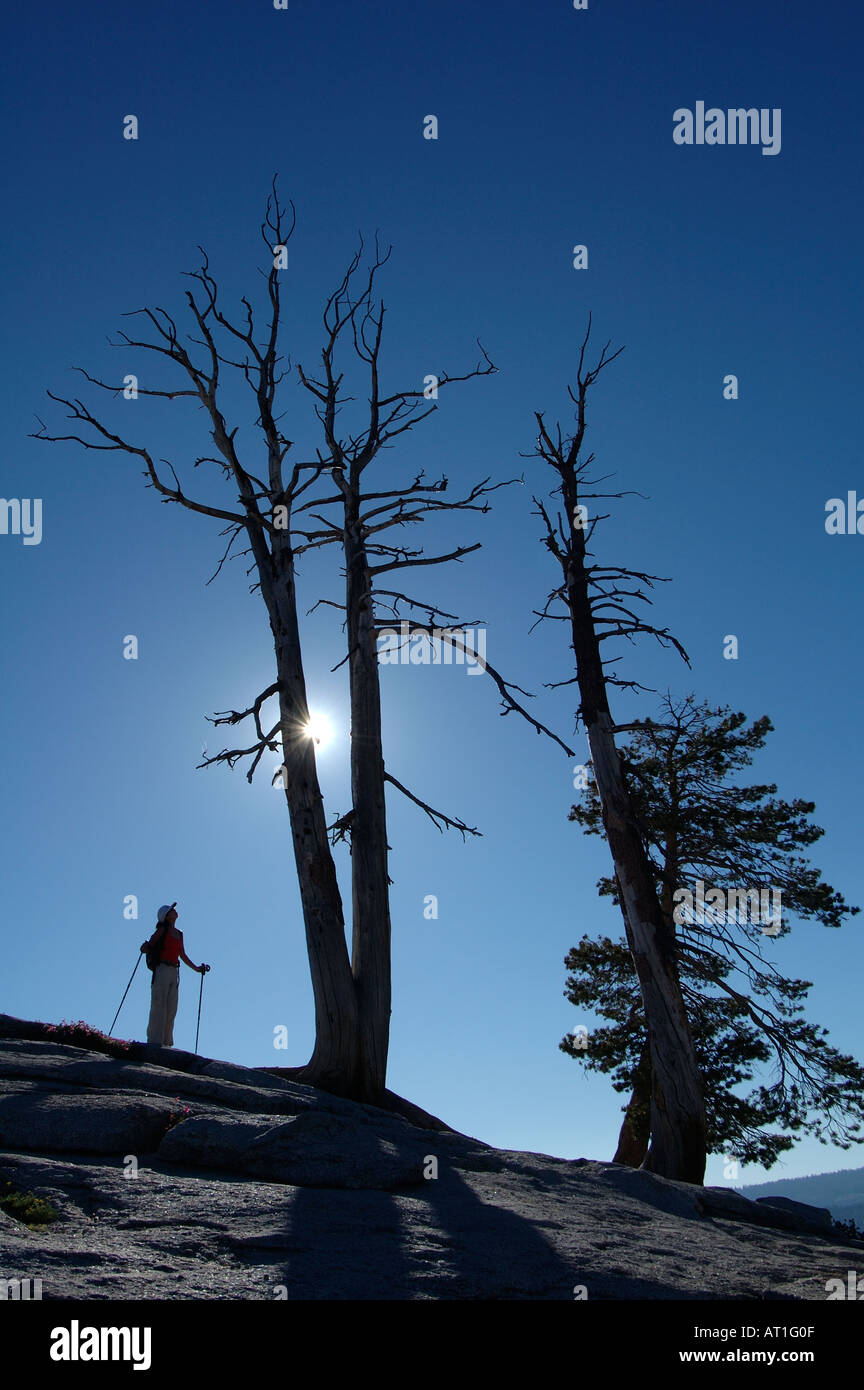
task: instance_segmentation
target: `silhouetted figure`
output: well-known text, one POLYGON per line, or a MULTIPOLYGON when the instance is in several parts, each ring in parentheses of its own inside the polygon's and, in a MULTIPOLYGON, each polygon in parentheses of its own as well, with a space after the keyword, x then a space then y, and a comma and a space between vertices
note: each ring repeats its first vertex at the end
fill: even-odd
POLYGON ((184 951, 183 933, 176 926, 178 915, 175 904, 160 907, 157 917, 157 927, 149 940, 141 945, 144 952, 151 947, 158 950, 158 962, 153 970, 151 986, 151 1004, 147 1035, 148 1044, 173 1048, 173 1027, 178 1005, 179 989, 179 960, 202 975, 211 968, 206 963, 196 967, 184 951))

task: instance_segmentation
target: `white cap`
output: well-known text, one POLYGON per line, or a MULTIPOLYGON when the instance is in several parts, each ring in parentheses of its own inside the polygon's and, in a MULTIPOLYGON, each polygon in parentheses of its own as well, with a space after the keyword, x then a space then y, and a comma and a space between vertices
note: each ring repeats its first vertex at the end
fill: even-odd
POLYGON ((167 915, 172 909, 172 905, 164 905, 159 908, 157 916, 157 920, 159 924, 163 923, 167 915))

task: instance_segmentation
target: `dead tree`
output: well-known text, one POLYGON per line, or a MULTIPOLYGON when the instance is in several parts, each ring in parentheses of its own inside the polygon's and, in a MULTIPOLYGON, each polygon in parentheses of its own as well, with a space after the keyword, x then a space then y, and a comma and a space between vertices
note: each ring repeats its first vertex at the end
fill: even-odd
MULTIPOLYGON (((317 376, 298 368, 302 382, 314 398, 325 441, 318 458, 333 480, 336 491, 326 498, 301 504, 321 525, 309 541, 343 546, 345 574, 345 627, 350 688, 352 811, 333 826, 341 838, 350 835, 353 915, 352 970, 357 988, 363 1055, 371 1086, 385 1073, 389 1031, 390 999, 390 925, 385 789, 388 784, 424 811, 438 828, 454 828, 464 836, 480 833, 461 819, 433 809, 386 769, 383 751, 377 635, 395 622, 408 640, 418 633, 477 657, 465 630, 475 625, 393 588, 379 588, 380 578, 418 567, 457 563, 480 546, 475 542, 435 555, 381 538, 384 532, 420 523, 434 513, 488 512, 488 495, 508 483, 484 478, 451 500, 446 475, 428 483, 421 474, 390 488, 371 482, 382 449, 438 409, 430 392, 496 371, 481 345, 482 359, 474 369, 458 377, 440 373, 433 387, 383 391, 379 371, 385 309, 375 296, 375 278, 390 254, 381 255, 377 241, 369 269, 362 272, 363 241, 324 311, 324 342, 317 376), (360 424, 345 436, 338 426, 345 401, 340 351, 346 340, 353 361, 369 384, 360 424)), ((531 718, 513 694, 520 690, 483 661, 498 688, 505 712, 518 710, 542 733, 550 732, 531 718)))
MULTIPOLYGON (((406 1109, 385 1087, 390 1011, 390 929, 384 789, 387 782, 423 810, 437 827, 479 834, 460 819, 435 810, 384 769, 376 636, 382 618, 374 611, 372 583, 376 575, 409 566, 457 560, 479 547, 475 543, 434 558, 369 539, 389 527, 411 524, 432 511, 487 510, 488 478, 456 502, 446 500, 447 478, 369 493, 361 479, 381 448, 426 415, 424 390, 411 390, 382 398, 376 385, 383 308, 372 345, 367 335, 375 315, 370 303, 374 277, 383 262, 377 255, 364 292, 354 300, 348 290, 359 264, 359 253, 326 308, 322 382, 300 375, 317 399, 326 445, 312 461, 287 462, 292 445, 280 426, 277 391, 287 372, 280 349, 280 273, 293 229, 273 188, 261 229, 270 262, 265 273, 269 308, 260 338, 251 303, 245 297, 239 322, 224 312, 205 252, 186 298, 195 329, 182 340, 175 321, 164 309, 138 309, 151 330, 145 339, 121 333, 112 345, 123 351, 155 354, 181 376, 181 385, 136 386, 140 396, 192 400, 203 410, 217 454, 196 458, 192 466, 211 465, 236 492, 235 510, 189 496, 173 463, 161 460, 174 482, 171 487, 148 450, 109 428, 81 401, 50 394, 82 428, 81 433, 51 434, 43 424, 35 437, 50 441, 73 440, 87 449, 125 452, 142 460, 147 481, 168 502, 223 521, 228 539, 217 574, 241 536, 270 619, 277 678, 244 709, 224 711, 211 720, 217 727, 253 723, 255 734, 247 746, 223 749, 200 766, 249 760, 250 783, 266 750, 282 752, 281 778, 289 811, 315 1003, 315 1047, 307 1066, 291 1071, 298 1079, 342 1095, 406 1109), (296 592, 296 558, 313 547, 337 545, 345 559, 347 638, 352 720, 352 808, 328 827, 317 775, 314 744, 310 731, 296 592), (336 432, 341 382, 332 365, 338 341, 347 330, 373 381, 366 430, 343 441, 336 432), (225 419, 225 380, 239 377, 255 398, 261 463, 253 466, 225 419), (351 843, 353 919, 351 957, 331 846, 341 839, 351 843), (276 697, 280 706, 276 722, 263 719, 263 708, 276 697), (334 519, 320 514, 335 503, 340 511, 334 519)), ((469 655, 477 653, 459 634, 466 624, 424 602, 428 623, 411 618, 410 631, 429 631, 439 618, 452 621, 448 641, 469 655)), ((504 711, 517 710, 548 734, 519 704, 514 687, 485 663, 502 696, 504 711)), ((82 372, 89 384, 117 397, 125 388, 82 372)), ((484 365, 462 377, 440 377, 439 386, 495 371, 487 357, 484 365)), ((406 596, 382 589, 378 595, 396 605, 417 606, 406 596)))
MULTIPOLYGON (((239 537, 244 536, 263 599, 273 635, 277 679, 243 711, 230 711, 212 721, 220 725, 253 720, 256 737, 249 747, 224 750, 201 766, 251 756, 250 782, 264 752, 281 748, 283 785, 289 812, 314 995, 316 1035, 313 1055, 299 1074, 305 1082, 351 1097, 363 1093, 358 1007, 345 936, 343 911, 317 774, 314 745, 308 729, 309 715, 297 609, 295 562, 307 545, 294 527, 293 512, 323 473, 318 461, 288 463, 292 443, 281 430, 276 402, 278 388, 286 373, 278 346, 281 325, 279 268, 295 225, 292 205, 290 225, 273 187, 261 231, 270 262, 266 275, 269 309, 262 339, 258 339, 251 302, 243 297, 244 316, 236 323, 223 312, 205 251, 186 299, 196 330, 183 341, 173 318, 161 308, 133 311, 147 321, 150 336, 138 339, 122 332, 111 345, 123 351, 153 354, 185 379, 185 385, 156 388, 136 386, 139 396, 192 400, 203 410, 217 454, 195 458, 193 466, 213 465, 237 494, 234 510, 190 497, 182 486, 173 463, 162 460, 174 481, 171 487, 146 448, 131 443, 101 422, 81 400, 47 394, 67 408, 67 417, 82 425, 86 433, 50 434, 44 423, 34 437, 52 441, 73 440, 87 449, 123 451, 143 461, 148 483, 164 500, 227 523, 223 534, 229 537, 217 574, 239 537), (253 472, 223 414, 225 370, 244 379, 256 402, 262 477, 253 472), (262 705, 278 695, 279 717, 268 730, 261 722, 262 705)), ((117 397, 125 388, 83 373, 89 383, 117 397)))
POLYGON ((587 394, 601 372, 623 349, 609 354, 607 342, 593 368, 585 364, 591 328, 591 319, 580 351, 575 390, 567 388, 576 409, 576 432, 563 437, 560 424, 550 431, 540 412, 535 412, 539 433, 534 456, 543 459, 559 477, 551 496, 560 498, 564 512, 533 498, 545 526, 544 542, 561 567, 562 581, 550 594, 537 620, 558 619, 568 624, 577 675, 561 684, 578 684, 580 700, 578 715, 586 731, 605 832, 614 865, 631 950, 643 998, 652 1068, 651 1144, 642 1166, 663 1176, 698 1184, 703 1181, 706 1157, 706 1121, 700 1076, 677 968, 675 935, 664 915, 616 746, 607 686, 645 689, 608 673, 600 644, 612 638, 647 634, 676 649, 687 660, 683 647, 665 630, 650 625, 634 605, 651 603, 647 593, 659 577, 617 566, 597 566, 588 548, 600 515, 589 516, 589 503, 626 494, 589 492, 608 477, 589 478, 594 453, 583 455, 587 394))

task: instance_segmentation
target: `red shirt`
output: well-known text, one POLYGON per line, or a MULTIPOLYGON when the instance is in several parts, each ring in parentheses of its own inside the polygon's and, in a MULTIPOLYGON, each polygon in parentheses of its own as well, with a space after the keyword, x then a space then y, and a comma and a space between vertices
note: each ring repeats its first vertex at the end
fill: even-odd
POLYGON ((164 938, 160 955, 160 963, 165 963, 175 965, 179 963, 180 954, 183 948, 183 939, 182 932, 175 928, 169 928, 164 938))

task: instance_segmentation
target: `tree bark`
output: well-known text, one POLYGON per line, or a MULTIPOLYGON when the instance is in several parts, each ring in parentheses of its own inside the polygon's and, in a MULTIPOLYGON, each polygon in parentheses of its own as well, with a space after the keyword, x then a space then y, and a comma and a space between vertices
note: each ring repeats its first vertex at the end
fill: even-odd
POLYGON ((636 1168, 642 1165, 648 1149, 650 1138, 651 1080, 650 1052, 647 1041, 643 1046, 634 1078, 634 1084, 619 1134, 618 1146, 613 1161, 636 1168))
POLYGON ((351 965, 359 1013, 360 1041, 360 1085, 363 1098, 375 1104, 385 1090, 391 1007, 391 983, 388 854, 379 672, 373 617, 372 579, 359 514, 359 489, 352 485, 346 497, 344 542, 346 563, 346 597, 351 716, 351 766, 353 815, 351 845, 353 931, 351 965))
MULTIPOLYGON (((634 1085, 621 1128, 614 1161, 634 1167, 641 1167, 648 1151, 651 1135, 651 1078, 652 1074, 650 1049, 646 1039, 641 1052, 634 1077, 634 1085)), ((674 885, 677 880, 677 841, 673 830, 666 841, 664 860, 664 876, 660 896, 661 910, 668 929, 674 933, 673 917, 674 885)), ((673 798, 676 791, 673 774, 671 783, 673 798)), ((624 915, 625 929, 628 921, 624 915)))
POLYGON ((306 729, 309 715, 297 617, 293 563, 286 543, 274 551, 275 581, 269 593, 267 583, 261 585, 268 604, 277 660, 285 789, 302 904, 314 1000, 316 1033, 314 1050, 301 1075, 304 1082, 349 1098, 363 1099, 364 1087, 359 1061, 359 1015, 346 942, 341 896, 326 828, 326 818, 315 764, 314 747, 306 729))
POLYGON ((702 1184, 706 1159, 706 1123, 700 1076, 677 970, 674 935, 665 922, 616 749, 599 644, 595 628, 585 565, 585 534, 574 522, 578 500, 574 481, 563 479, 571 541, 566 566, 566 592, 581 701, 580 712, 586 729, 606 835, 620 888, 629 941, 643 997, 652 1067, 651 1140, 642 1167, 667 1177, 702 1184))

